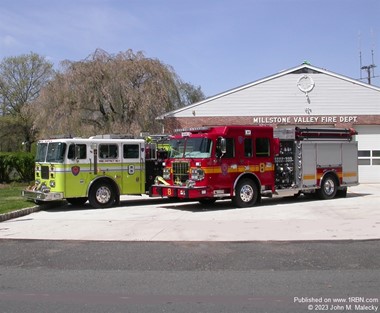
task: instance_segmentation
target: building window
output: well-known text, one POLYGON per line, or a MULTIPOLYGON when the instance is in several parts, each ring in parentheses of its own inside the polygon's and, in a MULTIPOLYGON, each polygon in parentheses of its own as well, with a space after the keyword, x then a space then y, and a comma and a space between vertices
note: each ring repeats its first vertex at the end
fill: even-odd
POLYGON ((372 165, 380 165, 380 150, 372 150, 372 165))
POLYGON ((361 157, 370 157, 370 150, 360 150, 362 151, 358 151, 358 155, 359 159, 361 157))
POLYGON ((358 164, 361 165, 368 165, 366 166, 375 165, 380 165, 380 150, 359 150, 358 153, 358 164))

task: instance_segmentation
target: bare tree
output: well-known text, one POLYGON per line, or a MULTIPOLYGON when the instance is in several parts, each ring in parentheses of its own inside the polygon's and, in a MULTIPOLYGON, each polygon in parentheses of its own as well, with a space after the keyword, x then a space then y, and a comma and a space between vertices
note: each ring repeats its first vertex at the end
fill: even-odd
POLYGON ((186 106, 200 101, 205 99, 205 96, 200 86, 196 87, 193 85, 189 83, 182 82, 178 84, 179 91, 181 99, 181 104, 182 106, 186 106))
MULTIPOLYGON (((36 104, 42 114, 36 117, 35 125, 40 128, 42 137, 54 133, 73 133, 86 136, 98 133, 127 133, 136 135, 142 131, 157 133, 161 131, 161 125, 155 117, 184 105, 180 79, 171 67, 156 59, 146 58, 142 52, 135 53, 131 50, 112 55, 102 50, 97 50, 84 61, 76 62, 67 61, 63 62, 63 70, 44 89, 36 104)), ((194 88, 202 96, 202 90, 194 88)))
POLYGON ((0 138, 17 146, 17 141, 24 141, 26 150, 30 152, 30 144, 35 140, 35 133, 32 126, 33 122, 29 113, 28 107, 37 99, 43 86, 46 84, 53 74, 53 65, 43 57, 35 53, 32 53, 24 55, 4 58, 0 64, 0 138))

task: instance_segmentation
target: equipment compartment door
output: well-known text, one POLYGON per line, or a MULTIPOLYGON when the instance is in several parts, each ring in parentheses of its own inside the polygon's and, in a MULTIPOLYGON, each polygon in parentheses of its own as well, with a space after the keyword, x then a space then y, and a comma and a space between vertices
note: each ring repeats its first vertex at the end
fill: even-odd
POLYGON ((145 175, 143 175, 145 168, 143 161, 142 151, 143 147, 142 147, 141 143, 127 143, 123 144, 122 175, 122 194, 138 194, 145 193, 145 175))
POLYGON ((302 187, 301 185, 302 188, 309 187, 316 187, 316 178, 317 180, 316 173, 316 144, 310 143, 303 143, 302 146, 302 160, 301 165, 302 167, 300 173, 301 171, 302 187))

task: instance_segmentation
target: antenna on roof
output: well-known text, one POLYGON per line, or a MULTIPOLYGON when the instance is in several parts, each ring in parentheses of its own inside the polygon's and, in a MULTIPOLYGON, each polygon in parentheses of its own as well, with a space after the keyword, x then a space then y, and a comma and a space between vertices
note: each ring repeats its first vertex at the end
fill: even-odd
POLYGON ((359 51, 360 67, 360 80, 362 80, 362 59, 361 44, 361 32, 359 31, 358 35, 359 51))
MULTIPOLYGON (((374 60, 374 41, 372 44, 371 54, 372 62, 371 64, 363 66, 362 63, 361 43, 361 35, 359 31, 359 47, 360 67, 360 80, 367 79, 369 85, 370 83, 371 85, 371 79, 377 77, 375 74, 374 70, 376 67, 374 60), (362 72, 365 71, 366 73, 366 78, 362 78, 362 72)), ((373 30, 371 30, 372 38, 373 41, 373 30)))

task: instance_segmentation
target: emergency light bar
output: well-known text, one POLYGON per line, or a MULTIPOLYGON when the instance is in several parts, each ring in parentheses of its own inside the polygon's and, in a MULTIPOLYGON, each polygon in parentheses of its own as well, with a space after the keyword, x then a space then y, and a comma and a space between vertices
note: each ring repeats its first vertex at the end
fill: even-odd
POLYGON ((212 128, 208 127, 204 126, 205 127, 196 127, 190 128, 176 129, 175 128, 174 133, 180 133, 189 132, 193 133, 198 132, 206 132, 210 130, 212 128))

